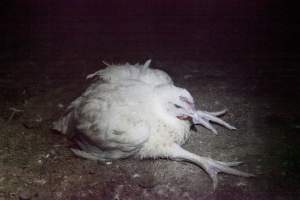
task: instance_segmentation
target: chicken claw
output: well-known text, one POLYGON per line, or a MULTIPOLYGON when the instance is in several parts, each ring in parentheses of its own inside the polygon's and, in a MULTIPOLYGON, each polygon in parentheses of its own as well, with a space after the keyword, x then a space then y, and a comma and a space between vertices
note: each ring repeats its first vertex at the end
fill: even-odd
POLYGON ((215 134, 217 134, 217 132, 215 128, 210 124, 210 122, 214 122, 215 123, 223 126, 231 130, 235 130, 236 128, 218 117, 226 113, 227 111, 228 110, 223 110, 215 112, 211 112, 203 111, 197 110, 199 111, 196 111, 195 115, 193 118, 193 123, 197 125, 198 124, 202 125, 206 128, 210 130, 215 134))
POLYGON ((224 173, 238 176, 247 177, 253 177, 256 175, 249 173, 245 172, 232 168, 241 164, 243 163, 238 161, 228 162, 223 162, 211 159, 212 158, 199 156, 184 149, 178 145, 174 144, 170 153, 169 157, 174 160, 178 160, 181 161, 183 160, 191 162, 199 166, 205 170, 205 171, 210 177, 212 179, 214 191, 216 188, 218 183, 218 179, 217 177, 218 173, 224 173))

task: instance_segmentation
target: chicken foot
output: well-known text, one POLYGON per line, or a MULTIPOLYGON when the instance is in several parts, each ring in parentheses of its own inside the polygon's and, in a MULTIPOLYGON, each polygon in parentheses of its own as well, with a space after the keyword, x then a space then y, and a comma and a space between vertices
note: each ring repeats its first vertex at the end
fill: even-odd
POLYGON ((235 130, 236 128, 223 120, 218 117, 222 115, 223 115, 228 111, 226 110, 227 109, 215 112, 199 111, 201 110, 196 111, 194 115, 192 120, 195 125, 199 125, 198 124, 202 125, 206 128, 210 130, 215 134, 217 134, 217 130, 209 123, 212 122, 213 122, 223 126, 231 130, 235 130))
POLYGON ((212 180, 213 184, 213 188, 216 189, 218 183, 217 174, 220 173, 224 173, 245 177, 253 177, 254 175, 250 173, 248 173, 232 168, 241 164, 243 163, 238 161, 230 162, 223 162, 211 159, 212 158, 199 156, 184 149, 175 143, 169 151, 168 151, 170 159, 180 161, 187 161, 195 164, 199 166, 204 169, 207 174, 209 175, 212 180))

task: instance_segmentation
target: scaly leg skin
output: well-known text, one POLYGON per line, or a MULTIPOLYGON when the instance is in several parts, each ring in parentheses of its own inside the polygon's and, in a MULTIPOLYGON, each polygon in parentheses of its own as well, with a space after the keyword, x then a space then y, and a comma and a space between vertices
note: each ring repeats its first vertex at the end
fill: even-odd
POLYGON ((211 158, 206 157, 202 157, 188 151, 176 144, 173 144, 173 145, 168 152, 170 154, 169 157, 170 159, 182 161, 188 161, 193 163, 203 168, 210 177, 212 179, 214 191, 216 188, 218 183, 217 174, 220 173, 224 173, 245 177, 253 177, 254 175, 249 173, 243 172, 233 168, 232 167, 236 166, 242 163, 243 162, 223 162, 211 159, 211 158))
POLYGON ((204 126, 206 128, 210 130, 215 134, 217 134, 217 132, 215 128, 209 123, 212 122, 213 122, 221 125, 231 130, 235 130, 236 128, 218 117, 226 113, 228 111, 226 110, 225 110, 214 112, 199 111, 201 110, 197 111, 194 117, 193 118, 193 123, 196 124, 200 124, 204 126))

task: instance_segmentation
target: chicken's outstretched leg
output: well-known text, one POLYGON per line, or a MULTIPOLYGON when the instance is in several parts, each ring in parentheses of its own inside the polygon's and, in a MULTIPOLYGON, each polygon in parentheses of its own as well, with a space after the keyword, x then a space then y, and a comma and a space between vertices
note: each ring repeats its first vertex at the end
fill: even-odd
POLYGON ((217 174, 220 173, 225 173, 239 176, 248 177, 253 177, 254 175, 249 173, 243 172, 233 168, 232 167, 236 166, 242 163, 243 162, 236 162, 238 161, 230 162, 223 162, 211 159, 211 158, 199 156, 184 149, 178 145, 177 144, 173 144, 172 148, 168 151, 170 155, 169 156, 170 159, 182 161, 188 161, 193 163, 199 166, 205 170, 212 180, 214 189, 216 189, 218 183, 217 174))

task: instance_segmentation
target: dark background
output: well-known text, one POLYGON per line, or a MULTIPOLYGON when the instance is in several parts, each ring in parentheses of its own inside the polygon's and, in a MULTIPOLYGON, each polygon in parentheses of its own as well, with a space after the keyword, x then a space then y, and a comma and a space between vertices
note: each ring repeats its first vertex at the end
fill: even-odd
POLYGON ((175 56, 184 53, 186 57, 197 59, 237 59, 253 55, 278 56, 293 55, 297 54, 299 48, 296 42, 299 31, 298 25, 299 21, 295 18, 296 10, 291 3, 281 3, 277 1, 264 0, 260 1, 241 1, 237 0, 221 1, 160 1, 156 0, 150 1, 83 1, 76 0, 72 1, 20 1, 14 5, 2 3, 2 17, 1 30, 3 43, 0 48, 5 52, 10 51, 17 57, 32 56, 39 58, 58 57, 63 54, 67 54, 72 51, 83 57, 92 58, 113 52, 120 57, 129 52, 132 56, 153 57, 162 52, 167 56, 175 56))

